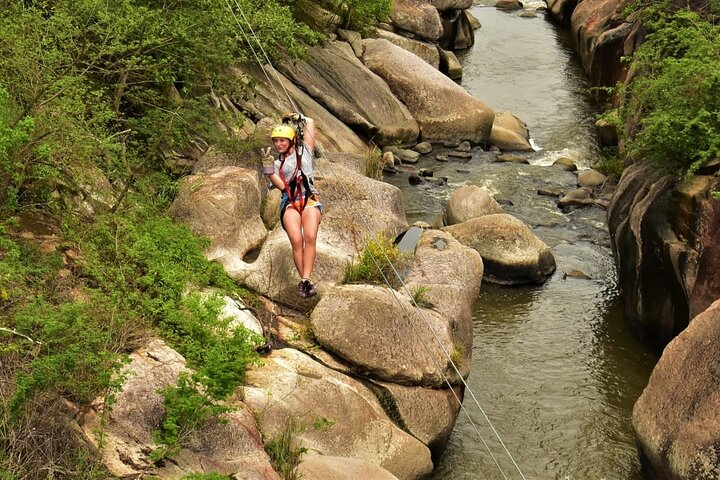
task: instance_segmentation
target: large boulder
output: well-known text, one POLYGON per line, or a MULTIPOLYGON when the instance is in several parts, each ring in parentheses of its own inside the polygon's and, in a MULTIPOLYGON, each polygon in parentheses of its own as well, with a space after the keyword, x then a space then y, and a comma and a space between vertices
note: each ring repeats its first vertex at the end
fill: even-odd
POLYGON ((349 44, 339 41, 332 41, 324 45, 310 48, 306 59, 292 63, 288 61, 279 63, 281 70, 296 84, 302 87, 313 98, 324 105, 336 116, 346 124, 356 129, 379 144, 414 144, 419 132, 417 123, 408 110, 393 94, 384 81, 368 69, 358 60, 349 44))
POLYGON ((720 294, 720 280, 716 272, 720 270, 720 246, 716 240, 720 232, 720 206, 710 193, 720 189, 720 179, 712 176, 699 175, 678 184, 673 177, 665 175, 650 163, 636 163, 625 169, 608 208, 608 224, 621 288, 625 294, 625 315, 650 338, 666 343, 685 328, 691 318, 706 309, 720 294))
POLYGON ((632 421, 643 467, 647 478, 660 479, 720 479, 720 348, 720 300, 716 300, 705 312, 694 318, 686 329, 667 345, 650 378, 647 386, 633 408, 632 421))
POLYGON ((442 26, 439 15, 438 10, 429 3, 422 0, 393 0, 391 18, 393 24, 397 27, 413 34, 423 39, 433 41, 437 40, 442 34, 442 26))
POLYGON ((379 38, 385 39, 402 48, 416 55, 425 61, 434 68, 438 69, 440 64, 440 55, 437 46, 424 42, 413 39, 384 30, 379 29, 377 32, 379 38))
POLYGON ((381 388, 384 401, 391 404, 399 422, 403 425, 408 432, 430 448, 434 458, 439 458, 446 446, 455 424, 463 397, 463 386, 457 386, 452 389, 435 389, 405 386, 389 383, 378 383, 376 388, 381 388))
MULTIPOLYGON (((192 473, 217 473, 225 475, 240 474, 242 479, 257 480, 280 480, 280 476, 272 468, 269 457, 265 452, 255 420, 249 409, 242 404, 237 404, 234 410, 224 415, 224 421, 211 421, 190 432, 184 440, 182 450, 161 466, 155 465, 148 455, 157 447, 153 434, 164 418, 163 396, 160 392, 163 388, 176 385, 180 373, 186 371, 184 359, 160 340, 156 340, 129 355, 130 362, 122 373, 125 381, 111 409, 103 411, 97 406, 92 407, 83 418, 81 428, 88 440, 99 449, 103 463, 111 474, 120 478, 134 478, 149 477, 161 479, 176 479, 192 473)), ((93 405, 104 405, 99 401, 93 405)))
POLYGON ((251 250, 261 245, 268 234, 260 215, 261 192, 259 182, 259 173, 254 169, 238 167, 215 167, 205 172, 185 177, 180 186, 179 193, 168 211, 174 219, 189 226, 195 234, 209 238, 211 242, 205 253, 208 259, 217 261, 227 268, 237 259, 241 259, 251 250))
POLYGON ((472 308, 480 290, 484 269, 481 257, 474 249, 464 246, 450 235, 438 230, 427 230, 422 233, 404 279, 405 284, 411 293, 419 288, 426 288, 425 299, 436 310, 441 313, 450 330, 454 348, 456 365, 463 376, 469 374, 473 335, 472 308))
POLYGON ((317 142, 324 152, 342 152, 364 154, 368 148, 366 141, 361 138, 351 129, 319 103, 305 92, 296 86, 283 75, 272 67, 263 67, 247 64, 243 64, 238 66, 231 71, 239 82, 247 85, 252 82, 251 94, 247 97, 239 96, 232 99, 247 112, 258 118, 269 117, 279 122, 283 114, 298 109, 306 116, 315 119, 317 128, 317 142), (285 92, 289 95, 292 103, 287 99, 285 92))
POLYGON ((452 225, 464 222, 471 219, 485 215, 503 213, 503 209, 500 205, 486 190, 475 185, 465 185, 452 193, 448 201, 448 205, 445 215, 445 221, 446 225, 452 225))
POLYGON ((556 265, 555 260, 548 246, 533 234, 529 227, 517 218, 507 214, 494 214, 475 218, 462 223, 442 228, 462 243, 471 247, 478 251, 482 257, 485 269, 484 280, 493 283, 508 285, 542 283, 555 271, 556 265))
POLYGON ((470 48, 474 45, 475 39, 474 29, 469 15, 463 10, 450 10, 442 12, 441 17, 443 28, 443 34, 439 41, 440 47, 447 50, 462 50, 470 48))
POLYGON ((311 319, 314 335, 322 347, 356 366, 358 370, 371 378, 395 383, 433 387, 443 387, 447 379, 456 384, 460 381, 446 357, 455 350, 450 327, 447 321, 439 312, 425 308, 416 308, 405 295, 386 287, 366 285, 340 285, 323 297, 312 312, 311 319))
MULTIPOLYGON (((358 174, 340 165, 330 163, 321 159, 316 159, 315 183, 325 207, 317 238, 317 258, 312 280, 319 283, 318 287, 321 297, 325 288, 343 279, 346 265, 364 246, 366 239, 378 234, 384 234, 394 238, 407 228, 404 202, 401 191, 394 186, 358 174)), ((268 296, 280 302, 304 310, 310 309, 319 299, 315 297, 303 300, 297 296, 296 289, 298 278, 293 262, 290 244, 284 231, 279 225, 269 234, 256 260, 251 263, 243 261, 242 257, 235 257, 232 262, 225 262, 225 267, 230 276, 257 292, 268 296)))
POLYGON ((359 381, 322 365, 305 354, 293 349, 286 348, 273 351, 264 361, 263 366, 250 369, 247 374, 247 385, 243 388, 244 400, 256 413, 260 429, 266 439, 276 438, 294 424, 297 430, 289 432, 298 445, 308 450, 308 455, 322 455, 353 458, 366 461, 383 468, 402 480, 422 478, 433 469, 429 449, 419 441, 396 426, 389 420, 374 394, 359 381))
POLYGON ((422 140, 426 141, 437 140, 468 140, 476 144, 484 144, 489 140, 494 116, 492 109, 474 97, 453 81, 415 55, 383 39, 364 39, 365 50, 363 61, 370 69, 384 79, 393 91, 408 108, 420 126, 422 140))
POLYGON ((503 151, 532 151, 533 149, 529 142, 530 136, 526 123, 521 120, 516 116, 508 112, 496 112, 494 119, 489 143, 503 151))

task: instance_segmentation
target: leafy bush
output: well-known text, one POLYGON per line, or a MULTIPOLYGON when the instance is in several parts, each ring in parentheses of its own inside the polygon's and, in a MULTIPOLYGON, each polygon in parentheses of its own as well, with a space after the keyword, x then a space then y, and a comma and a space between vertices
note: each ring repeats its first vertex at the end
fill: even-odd
MULTIPOLYGON (((5 401, 0 404, 0 450, 16 453, 26 445, 39 443, 33 436, 53 436, 47 430, 26 428, 27 420, 53 410, 58 398, 67 398, 85 406, 100 394, 110 403, 123 380, 116 375, 125 360, 124 353, 133 350, 148 336, 159 334, 187 358, 189 365, 197 371, 192 380, 166 391, 168 414, 161 437, 168 442, 166 455, 171 454, 195 421, 178 420, 179 411, 191 404, 200 407, 198 422, 222 411, 216 402, 228 396, 241 382, 247 365, 258 358, 252 347, 258 339, 242 327, 229 332, 229 319, 219 318, 220 298, 212 297, 202 300, 198 294, 186 295, 187 289, 211 286, 236 295, 248 295, 233 284, 219 265, 206 260, 202 251, 207 242, 193 236, 188 227, 177 225, 148 207, 138 207, 131 211, 99 216, 94 223, 81 224, 68 221, 63 249, 74 254, 68 257, 71 263, 64 266, 60 252, 44 253, 31 241, 10 236, 7 227, 0 227, 0 288, 7 293, 7 300, 0 303, 5 330, 0 331, 0 385, 8 387, 1 392, 5 401), (28 432, 22 442, 17 441, 21 432, 28 432)), ((48 461, 41 449, 25 456, 42 456, 29 466, 15 465, 20 477, 35 476, 35 469, 47 468, 40 460, 48 461)), ((77 456, 83 451, 81 446, 75 446, 77 456)), ((62 450, 68 456, 70 447, 62 450)))
POLYGON ((637 122, 639 130, 626 141, 627 154, 632 158, 647 158, 671 172, 690 174, 710 159, 717 158, 720 153, 720 89, 720 27, 685 8, 672 8, 669 2, 655 2, 642 10, 642 20, 648 31, 645 41, 634 54, 631 64, 638 74, 625 91, 627 98, 622 114, 625 123, 637 122))
POLYGON ((211 106, 211 95, 241 95, 240 83, 225 79, 229 65, 240 60, 264 61, 264 55, 256 59, 250 47, 266 52, 273 61, 285 55, 295 57, 304 54, 303 42, 314 42, 318 38, 308 27, 293 20, 289 8, 274 1, 240 0, 230 3, 202 0, 175 2, 150 2, 85 0, 7 2, 0 10, 0 89, 0 152, 0 207, 11 213, 19 206, 31 204, 60 209, 55 191, 75 188, 82 180, 77 167, 97 167, 105 174, 120 195, 143 172, 163 169, 162 150, 187 145, 196 135, 223 146, 225 135, 217 126, 220 121, 242 121, 211 106))
POLYGON ((211 418, 217 418, 221 415, 228 412, 230 408, 216 403, 210 398, 202 393, 202 385, 199 384, 186 373, 181 373, 176 386, 169 386, 162 391, 164 397, 165 417, 161 426, 155 433, 155 441, 163 446, 151 452, 151 459, 156 462, 171 457, 179 452, 183 442, 189 433, 211 418))
POLYGON ((399 270, 404 265, 404 257, 396 245, 385 235, 381 234, 366 241, 362 252, 355 262, 347 264, 345 272, 344 283, 357 283, 361 282, 374 283, 385 283, 386 280, 393 284, 398 280, 395 271, 399 270))

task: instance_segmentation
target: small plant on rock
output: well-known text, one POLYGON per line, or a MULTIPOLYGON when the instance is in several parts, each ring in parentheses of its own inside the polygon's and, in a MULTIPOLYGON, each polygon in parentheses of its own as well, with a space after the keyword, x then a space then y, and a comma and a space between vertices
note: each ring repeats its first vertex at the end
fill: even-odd
POLYGON ((427 296, 427 294, 430 290, 430 287, 425 285, 417 285, 412 288, 410 292, 411 292, 413 305, 417 305, 419 307, 429 308, 434 306, 427 296))
POLYGON ((302 430, 294 418, 289 417, 283 430, 276 436, 265 442, 265 449, 268 454, 275 469, 281 476, 285 480, 300 480, 300 475, 297 471, 302 455, 307 452, 307 448, 300 446, 296 437, 302 430))
POLYGON ((381 234, 368 240, 365 245, 362 252, 354 263, 349 263, 346 267, 344 283, 362 283, 360 282, 379 284, 387 282, 394 283, 397 279, 396 271, 402 267, 405 260, 402 253, 388 236, 381 234))

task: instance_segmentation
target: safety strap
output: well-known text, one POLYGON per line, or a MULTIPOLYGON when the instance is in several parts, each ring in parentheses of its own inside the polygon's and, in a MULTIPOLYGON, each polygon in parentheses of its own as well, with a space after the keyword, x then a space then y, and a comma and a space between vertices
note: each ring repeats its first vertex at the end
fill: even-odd
POLYGON ((303 143, 296 138, 295 152, 296 156, 296 163, 292 174, 289 181, 285 177, 283 168, 287 155, 280 156, 280 164, 279 173, 284 186, 284 189, 288 197, 289 205, 296 209, 301 216, 311 194, 311 182, 301 169, 301 165, 302 153, 304 149, 303 143), (301 193, 301 197, 298 202, 296 199, 298 188, 301 193))

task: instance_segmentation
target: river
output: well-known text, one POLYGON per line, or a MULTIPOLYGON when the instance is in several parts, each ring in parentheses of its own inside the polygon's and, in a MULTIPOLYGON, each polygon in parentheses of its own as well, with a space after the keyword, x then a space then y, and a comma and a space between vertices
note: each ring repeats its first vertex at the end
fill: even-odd
POLYGON ((482 22, 473 48, 459 56, 465 70, 461 84, 475 96, 496 110, 508 110, 524 120, 540 150, 528 155, 530 165, 496 163, 488 152, 474 151, 472 159, 442 163, 433 160, 436 153, 422 157, 419 167, 433 169, 435 177, 448 176, 448 186, 426 184, 410 187, 404 175, 386 176, 386 180, 401 187, 405 195, 409 222, 421 220, 437 225, 450 192, 462 185, 474 184, 487 188, 506 210, 532 226, 536 235, 551 247, 559 268, 543 286, 503 288, 484 283, 475 306, 473 359, 468 385, 478 402, 466 392, 464 405, 445 453, 437 463, 432 480, 491 479, 606 479, 629 480, 642 479, 631 423, 631 408, 647 382, 658 356, 633 335, 623 314, 604 211, 595 207, 564 213, 555 206, 556 198, 537 195, 538 187, 573 188, 577 177, 550 165, 560 156, 571 158, 583 169, 600 159, 592 123, 597 109, 567 31, 557 27, 541 12, 534 18, 522 18, 519 12, 505 12, 477 4, 470 11, 482 22), (586 278, 565 275, 573 270, 581 271, 586 278), (485 413, 498 435, 486 424, 485 413), (499 436, 513 460, 504 450, 499 436))

